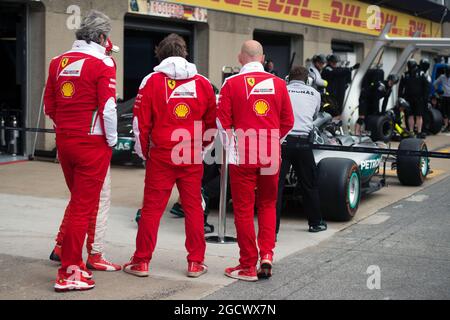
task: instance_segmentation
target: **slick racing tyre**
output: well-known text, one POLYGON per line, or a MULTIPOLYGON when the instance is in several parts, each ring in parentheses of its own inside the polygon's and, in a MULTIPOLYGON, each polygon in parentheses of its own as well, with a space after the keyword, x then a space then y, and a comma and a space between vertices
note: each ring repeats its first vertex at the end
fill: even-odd
MULTIPOLYGON (((397 154, 397 175, 399 180, 403 185, 410 186, 418 186, 422 185, 425 179, 428 174, 429 168, 429 161, 428 157, 405 155, 397 154)), ((402 140, 399 146, 398 150, 425 151, 427 151, 427 147, 424 140, 420 139, 412 138, 402 140)))
POLYGON ((368 117, 366 124, 366 129, 371 132, 371 136, 372 140, 377 141, 381 141, 386 142, 390 141, 394 132, 394 126, 393 122, 391 118, 385 115, 374 115, 368 117))
POLYGON ((425 114, 424 119, 424 124, 425 130, 433 134, 437 134, 441 131, 443 124, 443 118, 442 113, 438 110, 434 108, 430 108, 425 114))
POLYGON ((319 191, 321 207, 321 212, 325 219, 336 221, 350 221, 355 215, 359 205, 361 194, 361 179, 358 166, 353 160, 340 158, 325 158, 320 161, 318 166, 319 174, 319 191))

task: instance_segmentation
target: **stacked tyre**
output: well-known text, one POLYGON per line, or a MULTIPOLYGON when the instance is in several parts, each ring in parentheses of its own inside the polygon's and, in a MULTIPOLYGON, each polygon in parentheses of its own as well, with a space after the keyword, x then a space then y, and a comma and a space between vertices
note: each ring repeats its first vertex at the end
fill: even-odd
POLYGON ((424 120, 424 129, 428 132, 434 134, 438 134, 441 130, 444 124, 443 119, 442 113, 437 109, 433 108, 429 108, 429 110, 425 113, 424 120))
POLYGON ((394 131, 394 124, 392 118, 386 115, 374 115, 368 117, 366 123, 366 127, 369 132, 370 130, 372 141, 381 141, 386 142, 390 141, 393 135, 394 131))

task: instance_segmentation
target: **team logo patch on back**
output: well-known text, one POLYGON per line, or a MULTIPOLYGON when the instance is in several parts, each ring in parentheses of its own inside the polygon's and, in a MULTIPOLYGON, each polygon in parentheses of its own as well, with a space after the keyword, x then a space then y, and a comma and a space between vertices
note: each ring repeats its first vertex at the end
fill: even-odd
POLYGON ((64 57, 61 61, 61 68, 65 68, 67 65, 69 61, 69 58, 68 57, 64 57))
POLYGON ((69 59, 69 58, 65 57, 61 62, 61 66, 59 66, 63 69, 58 73, 58 77, 64 76, 65 77, 80 77, 83 66, 86 59, 84 59, 78 60, 69 64, 68 65, 69 59), (67 64, 65 65, 67 66, 63 66, 63 63, 67 64), (64 59, 68 59, 65 61, 64 63, 64 59))
POLYGON ((197 98, 196 84, 196 80, 192 80, 187 82, 183 81, 176 81, 172 79, 166 78, 166 103, 171 99, 178 98, 184 98, 182 99, 191 98, 197 98))
POLYGON ((72 98, 75 92, 75 87, 73 83, 69 81, 65 81, 67 82, 62 83, 61 88, 61 93, 64 98, 72 98))
POLYGON ((248 98, 252 95, 271 95, 275 94, 275 89, 274 82, 273 78, 267 78, 267 76, 259 77, 255 76, 257 77, 245 77, 245 78, 247 97, 248 98))
POLYGON ((190 109, 188 105, 185 103, 180 103, 175 106, 174 111, 175 116, 179 119, 186 119, 190 113, 190 109))
POLYGON ((167 82, 169 88, 172 90, 174 89, 176 85, 176 81, 172 79, 169 79, 167 82))
POLYGON ((260 100, 255 101, 253 108, 257 116, 266 116, 268 112, 270 109, 268 102, 262 99, 258 99, 260 100))

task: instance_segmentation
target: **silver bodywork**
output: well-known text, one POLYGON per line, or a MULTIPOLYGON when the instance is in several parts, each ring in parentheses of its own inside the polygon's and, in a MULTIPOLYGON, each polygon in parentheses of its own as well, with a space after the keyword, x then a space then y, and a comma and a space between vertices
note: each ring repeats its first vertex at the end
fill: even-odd
MULTIPOLYGON (((314 144, 351 146, 371 148, 378 148, 379 144, 372 141, 370 137, 366 136, 355 136, 348 134, 344 134, 343 131, 339 125, 333 123, 331 114, 325 113, 319 113, 318 117, 315 121, 314 140, 314 144)), ((314 151, 315 160, 318 165, 323 158, 344 158, 352 160, 359 166, 362 182, 368 182, 378 171, 379 166, 382 162, 382 156, 378 154, 345 152, 339 151, 315 150, 314 151)))

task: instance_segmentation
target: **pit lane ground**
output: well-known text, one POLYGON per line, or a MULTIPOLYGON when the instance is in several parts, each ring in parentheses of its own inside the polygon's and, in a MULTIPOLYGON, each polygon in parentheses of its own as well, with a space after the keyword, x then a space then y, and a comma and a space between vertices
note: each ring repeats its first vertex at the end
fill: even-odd
MULTIPOLYGON (((158 245, 150 267, 151 276, 143 280, 122 273, 94 273, 97 285, 94 290, 83 293, 55 294, 52 288, 57 266, 47 259, 54 244, 53 240, 66 205, 68 193, 58 164, 39 161, 0 165, 0 299, 173 299, 228 298, 232 299, 269 298, 380 298, 396 298, 407 297, 408 288, 419 288, 423 282, 430 284, 421 294, 413 297, 448 297, 448 282, 441 280, 449 273, 443 264, 449 265, 450 253, 448 244, 449 210, 450 160, 433 159, 431 163, 434 172, 422 187, 402 187, 394 175, 388 177, 388 186, 364 199, 354 220, 348 223, 329 223, 328 231, 317 234, 308 233, 305 218, 291 215, 283 217, 276 250, 277 273, 271 281, 258 283, 254 287, 236 283, 223 275, 223 268, 237 264, 238 248, 236 244, 208 244, 206 262, 209 266, 209 273, 198 279, 188 279, 185 275, 184 225, 182 219, 174 218, 170 213, 164 214, 159 234, 158 245), (392 285, 388 291, 369 291, 364 284, 368 276, 365 272, 369 265, 380 265, 382 276, 382 289, 390 278, 392 285), (422 203, 411 201, 396 204, 400 199, 424 199, 422 203), (446 293, 433 288, 447 288, 446 293), (403 288, 404 279, 410 280, 403 288), (426 277, 423 269, 430 270, 426 277)), ((107 235, 107 255, 111 260, 122 263, 127 261, 133 252, 136 229, 134 214, 141 204, 144 174, 142 169, 115 166, 112 171, 112 206, 107 235)), ((441 134, 427 138, 428 149, 450 152, 450 135, 441 134)), ((228 214, 228 234, 235 235, 232 214, 228 214)), ((209 221, 217 226, 217 213, 213 211, 209 221)), ((178 196, 175 188, 168 206, 169 209, 178 196)))

